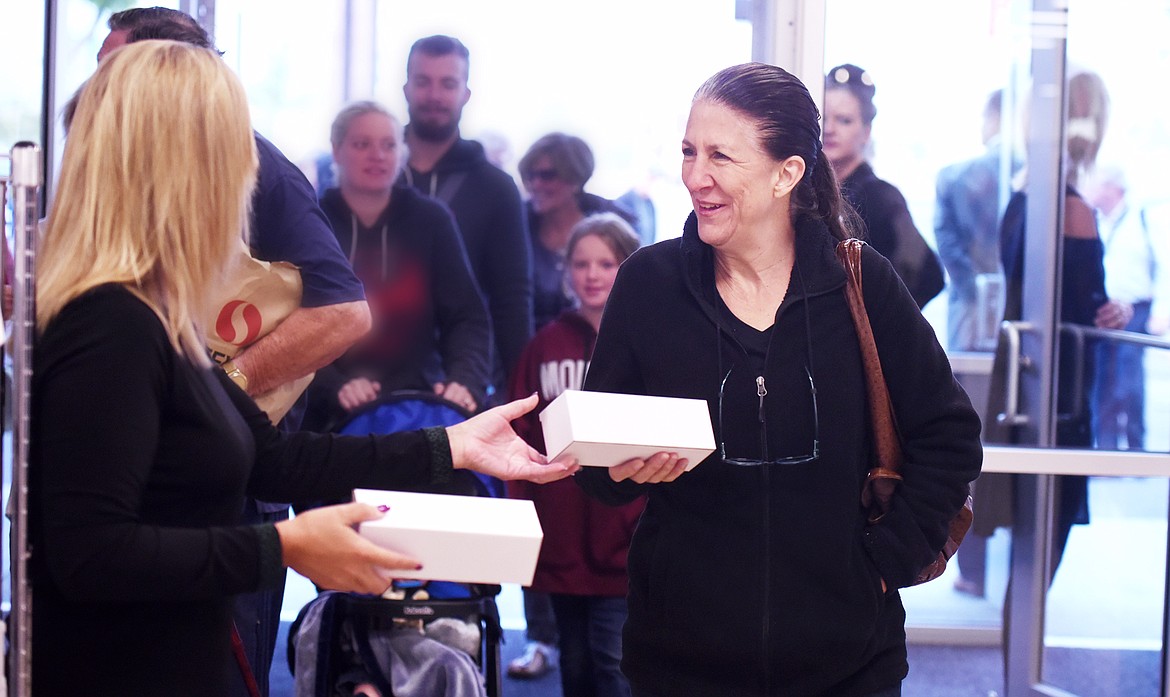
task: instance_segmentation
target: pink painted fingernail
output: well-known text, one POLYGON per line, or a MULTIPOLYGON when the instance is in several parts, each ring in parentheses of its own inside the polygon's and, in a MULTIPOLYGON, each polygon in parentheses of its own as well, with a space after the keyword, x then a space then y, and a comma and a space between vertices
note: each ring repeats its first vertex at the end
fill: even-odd
POLYGON ((423 565, 422 564, 418 564, 413 568, 417 571, 421 571, 423 569, 423 565))
POLYGON ((377 510, 381 513, 385 513, 389 511, 390 507, 387 505, 378 505, 377 510))

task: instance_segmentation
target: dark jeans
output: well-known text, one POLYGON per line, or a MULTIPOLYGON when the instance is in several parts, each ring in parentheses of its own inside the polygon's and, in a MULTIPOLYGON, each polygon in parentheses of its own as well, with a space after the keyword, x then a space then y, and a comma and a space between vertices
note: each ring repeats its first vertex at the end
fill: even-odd
MULTIPOLYGON (((284 592, 283 582, 278 589, 240 595, 235 597, 234 617, 252 673, 260 690, 261 697, 267 697, 269 693, 269 676, 279 628, 280 614, 284 592)), ((242 524, 274 523, 289 518, 288 510, 273 512, 259 512, 253 500, 247 499, 242 524)), ((237 669, 233 673, 231 697, 251 697, 242 676, 237 669)))
POLYGON ((622 631, 627 615, 626 597, 575 596, 552 593, 552 603, 560 636, 560 671, 564 697, 630 697, 631 691, 627 681, 620 671, 622 651, 622 631))
POLYGON ((557 626, 549 593, 533 591, 525 587, 522 591, 526 625, 526 639, 530 642, 540 642, 556 648, 558 641, 557 626))
MULTIPOLYGON (((1143 361, 1145 349, 1139 345, 1102 342, 1097 346, 1097 363, 1093 396, 1095 404, 1094 413, 1095 418, 1094 431, 1098 448, 1108 450, 1139 450, 1143 448, 1144 438, 1145 375, 1143 361)), ((1145 301, 1134 303, 1134 316, 1124 329, 1132 332, 1145 333, 1152 303, 1145 301)))

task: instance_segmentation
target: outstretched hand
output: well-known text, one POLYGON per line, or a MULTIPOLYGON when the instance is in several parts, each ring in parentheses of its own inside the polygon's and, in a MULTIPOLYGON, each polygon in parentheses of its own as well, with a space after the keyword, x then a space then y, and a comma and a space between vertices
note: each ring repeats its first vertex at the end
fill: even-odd
POLYGON ((359 502, 318 508, 299 513, 293 518, 275 524, 280 538, 284 563, 323 588, 379 595, 390 586, 393 577, 390 571, 394 569, 421 569, 418 561, 382 548, 361 537, 355 529, 358 523, 379 518, 383 514, 372 506, 359 502))
POLYGON ((468 469, 504 480, 524 479, 538 483, 546 483, 558 480, 576 472, 580 466, 574 461, 548 463, 547 458, 522 440, 511 427, 511 422, 529 412, 538 404, 537 394, 524 399, 516 400, 489 410, 447 429, 455 469, 468 469))

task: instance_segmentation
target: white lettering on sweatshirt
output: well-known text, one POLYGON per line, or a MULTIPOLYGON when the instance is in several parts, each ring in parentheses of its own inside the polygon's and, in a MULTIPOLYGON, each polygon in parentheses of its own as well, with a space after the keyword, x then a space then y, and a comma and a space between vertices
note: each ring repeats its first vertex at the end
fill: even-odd
POLYGON ((568 389, 578 390, 582 388, 583 381, 589 362, 583 359, 550 360, 541 364, 539 370, 541 395, 544 400, 551 401, 568 389))

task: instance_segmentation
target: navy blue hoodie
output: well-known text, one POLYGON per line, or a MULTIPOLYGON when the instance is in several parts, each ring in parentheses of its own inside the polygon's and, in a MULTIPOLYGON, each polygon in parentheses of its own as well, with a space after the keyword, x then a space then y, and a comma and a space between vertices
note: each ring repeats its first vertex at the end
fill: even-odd
POLYGON ((489 162, 479 142, 459 138, 429 172, 420 172, 407 167, 399 181, 444 202, 455 217, 473 273, 487 303, 491 321, 497 358, 495 378, 498 388, 504 389, 503 373, 512 369, 524 346, 533 334, 532 286, 532 259, 519 191, 512 177, 489 162))
POLYGON ((357 221, 338 189, 326 190, 320 205, 331 224, 340 246, 363 283, 374 320, 371 332, 325 370, 319 371, 310 389, 310 417, 306 425, 321 431, 343 415, 337 402, 337 391, 348 380, 358 376, 380 381, 383 394, 402 389, 431 391, 434 382, 454 381, 466 386, 481 406, 484 402, 490 367, 490 327, 485 305, 472 275, 452 216, 440 203, 405 187, 395 187, 388 207, 369 228, 357 221))

